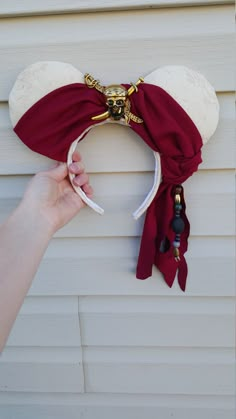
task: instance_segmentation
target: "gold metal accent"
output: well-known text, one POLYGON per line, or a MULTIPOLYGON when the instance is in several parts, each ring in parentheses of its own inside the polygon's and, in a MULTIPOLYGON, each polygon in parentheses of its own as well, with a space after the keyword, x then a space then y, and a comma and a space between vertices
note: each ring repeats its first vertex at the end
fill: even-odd
POLYGON ((138 92, 138 88, 137 86, 143 82, 144 82, 144 78, 143 77, 139 77, 138 81, 135 84, 131 82, 131 84, 130 82, 131 86, 128 90, 128 95, 129 97, 132 93, 137 92, 138 92))
POLYGON ((179 262, 180 260, 180 253, 178 248, 174 248, 173 253, 176 261, 179 262))
POLYGON ((131 120, 137 123, 143 123, 143 120, 135 115, 130 111, 131 105, 131 103, 129 99, 127 97, 126 101, 125 112, 125 119, 127 124, 129 124, 130 120, 131 120))
POLYGON ((175 197, 175 202, 176 204, 180 204, 181 202, 181 198, 180 194, 176 194, 175 197))
POLYGON ((115 120, 119 120, 124 118, 127 124, 132 120, 137 123, 143 123, 142 119, 135 115, 130 111, 131 105, 128 96, 135 92, 138 92, 138 85, 144 81, 144 80, 141 76, 136 83, 137 84, 131 83, 131 87, 127 90, 124 86, 115 84, 107 86, 101 86, 100 81, 95 79, 87 72, 84 77, 84 81, 89 88, 94 88, 106 96, 106 105, 108 106, 108 110, 98 115, 92 117, 91 119, 97 121, 106 119, 110 117, 115 120))
POLYGON ((100 120, 107 119, 110 115, 108 111, 105 112, 99 115, 92 117, 91 119, 96 121, 100 120))
POLYGON ((87 72, 84 76, 84 80, 86 85, 90 88, 94 88, 99 91, 99 92, 104 93, 104 86, 102 86, 100 85, 100 81, 95 79, 88 73, 87 72))
POLYGON ((126 98, 127 94, 127 91, 125 87, 121 85, 113 84, 115 85, 110 85, 104 88, 104 93, 107 98, 109 97, 122 98, 122 99, 126 98))
POLYGON ((134 122, 139 123, 143 123, 143 120, 140 118, 134 115, 133 113, 129 112, 129 119, 133 121, 134 122))

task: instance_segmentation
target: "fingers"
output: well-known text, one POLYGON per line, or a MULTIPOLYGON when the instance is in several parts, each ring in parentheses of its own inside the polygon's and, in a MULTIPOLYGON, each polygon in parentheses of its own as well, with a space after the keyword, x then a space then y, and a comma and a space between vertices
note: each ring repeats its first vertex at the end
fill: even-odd
MULTIPOLYGON (((73 182, 75 186, 81 187, 88 197, 91 198, 93 194, 93 189, 89 183, 89 177, 85 170, 81 157, 80 153, 77 151, 75 151, 72 157, 74 162, 69 165, 69 172, 75 175, 73 182)), ((58 164, 47 171, 43 173, 50 177, 58 182, 60 182, 65 179, 68 174, 68 169, 66 163, 56 163, 58 164)))
POLYGON ((74 162, 78 162, 82 160, 82 158, 79 152, 78 151, 74 151, 73 155, 72 156, 72 161, 74 162))
POLYGON ((93 195, 93 189, 90 184, 86 183, 88 184, 83 185, 83 190, 90 199, 93 195))
POLYGON ((83 165, 82 162, 75 162, 75 161, 69 165, 69 169, 70 173, 77 175, 84 173, 84 169, 85 170, 83 165))
POLYGON ((89 182, 89 177, 87 173, 84 172, 80 174, 73 179, 73 183, 77 186, 80 186, 81 187, 89 182))
POLYGON ((73 153, 73 161, 74 162, 69 165, 69 172, 75 175, 74 179, 73 180, 74 185, 77 186, 81 187, 86 194, 89 198, 92 197, 93 193, 93 189, 92 188, 89 184, 89 177, 87 173, 85 173, 85 171, 83 163, 82 163, 80 154, 77 151, 73 153))

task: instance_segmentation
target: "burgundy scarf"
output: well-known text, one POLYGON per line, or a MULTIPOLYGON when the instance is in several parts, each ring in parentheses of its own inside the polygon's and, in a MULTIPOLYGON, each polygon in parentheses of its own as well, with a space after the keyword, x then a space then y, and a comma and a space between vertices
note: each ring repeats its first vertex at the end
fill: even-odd
MULTIPOLYGON (((141 118, 145 122, 141 123, 130 121, 130 126, 148 145, 151 149, 160 153, 162 176, 162 182, 154 199, 147 211, 143 232, 137 268, 137 278, 144 279, 152 275, 152 269, 153 263, 163 273, 166 283, 171 287, 178 270, 178 279, 181 289, 185 290, 187 274, 187 266, 184 255, 187 249, 187 241, 189 234, 189 224, 185 212, 183 189, 181 193, 181 217, 185 223, 185 228, 181 235, 180 246, 180 260, 176 261, 173 255, 173 248, 172 244, 175 239, 175 233, 172 227, 172 221, 174 217, 174 202, 175 188, 191 176, 197 169, 201 161, 202 138, 193 122, 183 109, 168 93, 158 86, 144 83, 138 87, 138 92, 133 93, 129 98, 131 102, 131 112, 141 118)), ((26 145, 34 151, 56 160, 66 162, 69 148, 72 142, 78 138, 86 128, 98 123, 90 118, 107 110, 106 99, 104 95, 96 90, 88 88, 85 84, 75 83, 56 89, 39 100, 24 114, 15 127, 14 131, 26 145)), ((130 85, 123 85, 128 89, 130 85)))

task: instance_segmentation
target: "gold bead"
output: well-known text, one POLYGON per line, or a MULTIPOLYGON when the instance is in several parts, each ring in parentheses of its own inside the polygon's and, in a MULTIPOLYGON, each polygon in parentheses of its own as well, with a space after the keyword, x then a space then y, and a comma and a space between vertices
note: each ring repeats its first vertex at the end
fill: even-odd
POLYGON ((181 202, 181 198, 180 194, 176 194, 175 197, 175 202, 176 204, 180 204, 181 202))
POLYGON ((175 257, 178 258, 179 256, 179 249, 178 248, 174 248, 173 252, 175 257))

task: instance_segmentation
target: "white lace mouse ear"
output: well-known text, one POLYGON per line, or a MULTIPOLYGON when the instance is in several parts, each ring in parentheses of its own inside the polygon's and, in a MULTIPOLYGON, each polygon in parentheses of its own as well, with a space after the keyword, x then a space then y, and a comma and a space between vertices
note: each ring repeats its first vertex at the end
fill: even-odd
POLYGON ((145 82, 156 85, 164 89, 169 95, 173 97, 189 116, 196 126, 202 138, 204 144, 208 141, 213 134, 217 126, 219 118, 219 104, 213 87, 202 74, 183 66, 170 65, 156 70, 145 77, 145 82))
POLYGON ((13 127, 14 127, 27 110, 47 94, 60 87, 74 83, 84 83, 84 77, 82 73, 70 64, 56 61, 43 61, 41 62, 37 62, 27 67, 19 74, 11 91, 9 97, 9 106, 10 116, 13 127))

